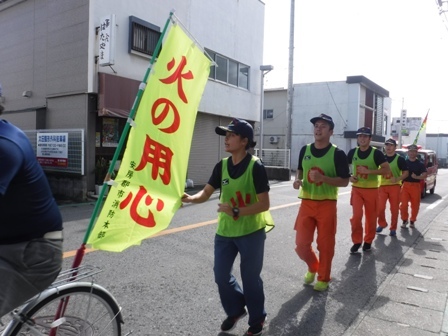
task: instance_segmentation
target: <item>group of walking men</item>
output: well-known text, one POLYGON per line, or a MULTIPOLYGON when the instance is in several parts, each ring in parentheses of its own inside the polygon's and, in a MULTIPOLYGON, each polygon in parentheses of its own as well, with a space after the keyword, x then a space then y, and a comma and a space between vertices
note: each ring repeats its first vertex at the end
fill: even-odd
MULTIPOLYGON (((425 177, 424 170, 416 159, 416 147, 409 147, 409 159, 405 160, 395 154, 396 143, 392 138, 386 141, 386 154, 370 146, 371 130, 365 126, 357 130, 358 146, 346 154, 329 141, 335 127, 331 116, 322 114, 310 120, 314 127, 314 142, 303 147, 300 152, 297 175, 292 187, 299 190, 299 196, 302 200, 295 224, 296 236, 296 251, 299 257, 307 263, 308 269, 304 279, 305 284, 312 284, 318 278, 313 288, 318 291, 327 291, 331 277, 331 265, 334 254, 337 222, 337 205, 338 187, 345 187, 352 181, 351 203, 353 207, 353 215, 351 219, 353 245, 350 252, 355 254, 362 245, 363 251, 370 251, 375 234, 387 226, 384 213, 386 200, 390 200, 392 215, 390 235, 395 237, 400 197, 402 202, 401 211, 404 227, 408 222, 407 201, 411 201, 412 211, 410 222, 413 227, 418 211, 420 194, 416 192, 419 180, 425 177), (318 257, 312 247, 316 229, 318 257), (363 211, 365 215, 364 229, 362 223, 363 211), (350 175, 349 163, 354 169, 350 175)), ((227 332, 233 329, 238 321, 248 314, 249 327, 244 336, 262 336, 266 318, 264 289, 261 277, 266 234, 274 225, 270 212, 269 181, 265 168, 260 159, 247 152, 255 146, 253 127, 245 120, 234 118, 228 126, 216 126, 215 132, 224 137, 224 149, 230 156, 222 159, 215 166, 208 182, 202 190, 193 195, 185 193, 182 198, 183 203, 201 203, 207 201, 216 189, 220 189, 220 201, 218 205, 218 223, 214 244, 214 274, 222 306, 227 316, 221 324, 221 331, 227 332), (238 253, 240 257, 241 286, 232 271, 238 253)))
POLYGON ((349 253, 357 253, 360 248, 367 253, 370 249, 376 234, 382 232, 387 226, 385 213, 387 200, 391 210, 390 236, 396 236, 399 211, 403 222, 400 228, 414 228, 420 205, 420 180, 426 179, 426 168, 417 158, 417 145, 408 146, 408 158, 406 159, 395 153, 397 142, 391 138, 385 141, 385 154, 370 145, 372 136, 370 127, 360 127, 356 133, 358 145, 346 154, 330 142, 330 138, 333 134, 334 122, 330 116, 322 114, 310 120, 314 127, 314 143, 306 145, 300 150, 297 172, 293 187, 299 190, 299 196, 302 200, 295 224, 296 236, 296 251, 299 257, 307 263, 308 270, 304 277, 305 284, 313 284, 317 273, 317 281, 313 288, 318 291, 324 291, 328 288, 331 277, 331 266, 335 248, 335 240, 337 221, 337 204, 338 187, 344 187, 352 182, 351 201, 353 212, 351 220, 351 236, 353 244, 349 253), (316 229, 317 233, 316 243, 319 257, 312 247, 316 229), (409 202, 411 206, 411 216, 408 211, 409 202), (350 174, 350 164, 353 170, 350 174), (363 227, 363 214, 365 218, 363 227))

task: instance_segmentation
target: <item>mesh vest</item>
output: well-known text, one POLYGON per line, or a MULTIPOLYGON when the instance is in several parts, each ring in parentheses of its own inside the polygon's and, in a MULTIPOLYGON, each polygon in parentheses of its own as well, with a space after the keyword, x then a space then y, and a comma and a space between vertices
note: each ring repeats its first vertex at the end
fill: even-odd
POLYGON ((337 177, 334 161, 334 157, 336 149, 334 144, 323 157, 319 158, 313 156, 311 152, 311 145, 307 144, 302 164, 303 172, 303 178, 302 187, 299 193, 299 198, 315 200, 336 200, 338 195, 338 187, 332 186, 325 183, 315 183, 310 181, 309 174, 312 170, 318 170, 323 175, 331 177, 337 177))
POLYGON ((363 166, 370 170, 377 170, 378 168, 375 163, 374 159, 374 155, 375 149, 373 146, 370 155, 365 159, 359 159, 358 154, 359 146, 355 151, 352 162, 353 166, 353 174, 358 178, 358 182, 353 184, 353 186, 361 188, 378 188, 379 184, 379 179, 378 175, 368 174, 362 174, 358 173, 358 167, 363 166))
MULTIPOLYGON (((222 170, 221 193, 220 199, 221 203, 225 203, 229 204, 233 207, 243 208, 258 201, 255 188, 253 184, 253 168, 254 164, 259 158, 253 156, 244 174, 236 179, 231 178, 227 170, 228 158, 222 159, 222 170)), ((218 215, 218 223, 217 234, 226 237, 237 237, 244 236, 264 228, 268 232, 275 226, 269 210, 255 215, 241 216, 236 220, 232 217, 221 211, 218 215)))
POLYGON ((402 172, 399 168, 398 165, 398 159, 399 155, 395 154, 394 160, 393 160, 389 163, 390 165, 391 173, 385 175, 381 175, 380 178, 380 184, 381 186, 392 185, 401 185, 402 181, 401 180, 395 183, 391 183, 390 180, 393 177, 397 177, 401 176, 402 172))

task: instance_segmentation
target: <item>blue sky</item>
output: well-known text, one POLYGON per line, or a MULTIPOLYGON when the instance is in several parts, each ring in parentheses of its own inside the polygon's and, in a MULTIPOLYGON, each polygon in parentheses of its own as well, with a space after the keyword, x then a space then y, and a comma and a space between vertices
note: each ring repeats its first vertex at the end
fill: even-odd
MULTIPOLYGON (((427 133, 448 132, 448 25, 445 14, 440 15, 436 0, 322 0, 318 1, 306 0, 295 0, 295 11, 294 83, 300 83, 345 80, 347 76, 363 75, 389 91, 392 102, 392 117, 399 117, 402 106, 406 109, 409 117, 424 117, 430 108, 427 133)), ((274 70, 265 76, 265 88, 287 87, 289 48, 289 34, 290 0, 265 0, 265 25, 264 64, 274 65, 274 70)))

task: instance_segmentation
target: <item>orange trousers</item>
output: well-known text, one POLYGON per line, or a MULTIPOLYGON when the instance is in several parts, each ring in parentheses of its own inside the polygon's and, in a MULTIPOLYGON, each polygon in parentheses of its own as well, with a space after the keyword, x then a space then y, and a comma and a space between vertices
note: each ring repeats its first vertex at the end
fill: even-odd
POLYGON ((383 228, 387 227, 386 216, 385 217, 386 207, 387 201, 389 200, 390 209, 391 215, 391 223, 390 230, 396 230, 397 228, 399 211, 401 186, 399 185, 389 185, 385 186, 380 186, 378 192, 377 217, 378 215, 378 225, 383 228))
POLYGON ((377 210, 378 194, 378 188, 361 188, 352 186, 351 199, 351 203, 353 211, 353 217, 350 219, 352 231, 352 240, 354 244, 362 243, 363 241, 371 244, 376 235, 377 210), (363 237, 363 227, 362 223, 363 213, 365 216, 364 240, 363 237))
POLYGON ((307 264, 309 272, 318 273, 317 280, 327 282, 331 280, 331 267, 335 249, 335 241, 337 222, 337 202, 329 200, 321 201, 306 200, 302 200, 295 224, 296 236, 296 252, 300 258, 307 264), (317 236, 316 240, 319 256, 318 258, 312 246, 314 235, 317 228, 317 236))
POLYGON ((400 199, 401 202, 400 207, 401 218, 403 221, 408 220, 412 221, 416 221, 419 210, 420 204, 421 194, 421 190, 420 183, 416 182, 404 182, 401 190, 400 199), (410 202, 411 208, 411 215, 409 219, 409 215, 408 208, 410 202))

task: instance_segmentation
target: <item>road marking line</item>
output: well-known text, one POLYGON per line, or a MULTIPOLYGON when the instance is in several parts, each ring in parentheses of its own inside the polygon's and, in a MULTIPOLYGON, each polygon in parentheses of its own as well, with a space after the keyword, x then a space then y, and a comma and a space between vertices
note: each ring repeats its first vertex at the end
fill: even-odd
MULTIPOLYGON (((71 250, 73 251, 68 251, 63 253, 63 258, 66 259, 64 258, 74 257, 76 255, 77 251, 78 250, 71 250)), ((95 251, 94 249, 88 248, 84 251, 85 254, 88 253, 95 251)))
POLYGON ((445 199, 448 195, 447 195, 443 197, 439 200, 435 202, 428 206, 425 210, 429 210, 433 209, 445 200, 445 199))
POLYGON ((421 292, 428 292, 428 289, 417 287, 411 286, 407 286, 407 289, 421 292))
MULTIPOLYGON (((192 224, 176 228, 164 230, 145 239, 144 240, 153 238, 166 235, 184 231, 201 227, 217 223, 217 219, 212 220, 199 223, 192 224)), ((301 199, 297 202, 295 202, 276 206, 269 209, 271 211, 299 205, 301 203, 301 199)), ((67 258, 72 257, 76 255, 77 250, 68 251, 63 253, 63 258, 67 258)), ((85 250, 85 254, 95 251, 97 251, 94 249, 89 248, 85 250)), ((352 192, 350 191, 344 192, 338 194, 340 195, 348 194, 352 192)))

